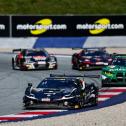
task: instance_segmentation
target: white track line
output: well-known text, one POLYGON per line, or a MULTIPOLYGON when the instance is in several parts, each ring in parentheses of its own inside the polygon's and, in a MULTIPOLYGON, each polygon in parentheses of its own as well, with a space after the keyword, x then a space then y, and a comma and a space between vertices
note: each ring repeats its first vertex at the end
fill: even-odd
POLYGON ((99 96, 102 95, 118 95, 123 92, 99 92, 99 96))
POLYGON ((22 115, 18 114, 20 115, 16 114, 16 115, 13 114, 11 115, 0 116, 0 118, 5 118, 3 117, 12 118, 27 118, 25 117, 29 118, 37 116, 38 116, 40 115, 30 114, 32 115, 28 114, 28 115, 23 114, 25 115, 21 114, 22 115))
POLYGON ((98 98, 98 100, 99 102, 104 101, 109 99, 111 98, 98 98))

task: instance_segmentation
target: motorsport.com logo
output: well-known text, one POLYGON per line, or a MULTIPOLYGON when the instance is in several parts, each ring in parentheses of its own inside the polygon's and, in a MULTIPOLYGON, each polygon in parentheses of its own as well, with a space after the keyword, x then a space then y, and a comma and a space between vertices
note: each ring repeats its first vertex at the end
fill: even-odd
MULTIPOLYGON (((53 21, 51 19, 45 18, 46 19, 42 19, 38 21, 34 24, 18 24, 16 27, 17 30, 30 30, 30 33, 34 35, 38 35, 48 31, 49 30, 60 30, 62 31, 67 30, 67 25, 65 24, 53 24, 53 21)), ((101 19, 100 19, 94 22, 94 24, 84 23, 86 24, 76 24, 76 30, 89 30, 89 33, 92 34, 99 34, 103 32, 108 29, 117 30, 117 29, 121 30, 119 29, 124 29, 124 24, 111 24, 110 20, 107 18, 103 18, 101 19)))

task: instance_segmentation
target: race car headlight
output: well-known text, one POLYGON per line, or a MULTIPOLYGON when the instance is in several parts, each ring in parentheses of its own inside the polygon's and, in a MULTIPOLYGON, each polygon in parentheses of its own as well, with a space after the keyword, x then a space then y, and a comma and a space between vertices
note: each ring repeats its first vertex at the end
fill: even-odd
POLYGON ((71 93, 64 95, 62 98, 63 100, 68 99, 70 99, 74 97, 73 93, 71 93))
POLYGON ((65 100, 73 98, 75 96, 67 95, 65 96, 64 97, 63 95, 62 100, 65 100))
POLYGON ((29 95, 25 95, 26 97, 32 99, 36 99, 34 95, 35 94, 31 94, 29 95))
POLYGON ((68 105, 68 101, 65 101, 64 104, 66 107, 68 105))

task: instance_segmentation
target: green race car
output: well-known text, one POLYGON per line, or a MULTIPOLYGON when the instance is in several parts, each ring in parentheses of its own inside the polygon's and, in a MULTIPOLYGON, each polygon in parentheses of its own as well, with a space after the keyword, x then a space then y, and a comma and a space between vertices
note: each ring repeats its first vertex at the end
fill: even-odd
POLYGON ((113 60, 111 64, 105 67, 103 67, 102 72, 101 78, 102 82, 102 87, 109 86, 126 86, 126 53, 125 55, 123 54, 118 55, 120 54, 116 55, 114 55, 113 58, 113 60))

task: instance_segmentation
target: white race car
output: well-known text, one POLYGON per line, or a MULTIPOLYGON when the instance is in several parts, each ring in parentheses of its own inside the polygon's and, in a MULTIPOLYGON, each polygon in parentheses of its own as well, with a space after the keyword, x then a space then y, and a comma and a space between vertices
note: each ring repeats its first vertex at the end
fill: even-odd
POLYGON ((18 52, 18 54, 16 54, 16 55, 12 57, 12 68, 15 69, 25 70, 36 69, 57 69, 58 65, 57 64, 57 59, 56 57, 51 55, 44 49, 16 49, 12 51, 14 52, 18 52))

